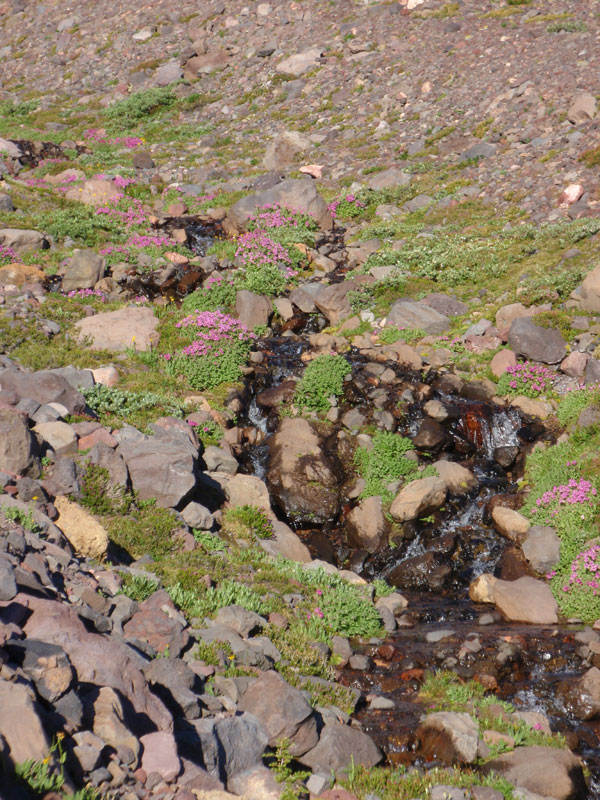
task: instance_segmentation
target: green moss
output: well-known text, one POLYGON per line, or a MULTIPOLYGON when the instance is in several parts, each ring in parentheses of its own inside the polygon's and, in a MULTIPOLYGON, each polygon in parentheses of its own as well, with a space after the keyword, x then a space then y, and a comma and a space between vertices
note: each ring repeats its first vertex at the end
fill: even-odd
POLYGON ((294 398, 294 403, 301 409, 320 411, 326 411, 330 406, 329 400, 330 396, 339 397, 343 394, 344 376, 351 374, 351 366, 342 356, 334 355, 321 355, 308 364, 301 379, 298 384, 294 398))
POLYGON ((386 432, 377 432, 373 438, 373 449, 359 447, 356 452, 355 459, 359 474, 365 479, 366 485, 360 497, 381 496, 384 502, 389 503, 393 499, 393 495, 385 486, 391 482, 401 479, 411 479, 417 476, 418 471, 417 462, 406 458, 406 453, 415 450, 411 440, 394 433, 386 432))

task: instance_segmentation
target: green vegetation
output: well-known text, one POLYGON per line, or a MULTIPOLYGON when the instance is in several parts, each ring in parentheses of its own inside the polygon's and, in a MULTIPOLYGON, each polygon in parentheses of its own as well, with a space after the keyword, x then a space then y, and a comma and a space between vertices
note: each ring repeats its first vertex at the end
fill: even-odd
POLYGON ((41 533, 42 528, 34 521, 31 509, 26 512, 19 508, 11 506, 2 506, 1 512, 7 520, 16 522, 25 529, 33 533, 41 533))
POLYGON ((344 378, 351 373, 351 365, 340 355, 320 355, 308 364, 301 379, 298 384, 294 398, 294 403, 302 410, 326 412, 330 406, 329 397, 340 397, 343 393, 344 378))
POLYGON ((138 575, 131 575, 127 573, 123 576, 123 580, 120 593, 125 595, 137 602, 142 602, 152 595, 159 587, 159 582, 151 578, 138 575))
POLYGON ((83 392, 87 405, 109 424, 122 425, 123 420, 144 427, 149 416, 156 417, 166 415, 180 417, 184 416, 180 406, 172 402, 167 398, 153 392, 136 392, 97 384, 89 389, 84 389, 83 392))
POLYGON ((361 447, 356 450, 355 459, 359 474, 365 479, 366 484, 360 497, 381 496, 384 503, 389 503, 393 498, 393 493, 386 488, 387 484, 400 479, 412 479, 418 475, 418 462, 405 457, 407 452, 414 452, 414 447, 411 440, 394 433, 386 432, 377 432, 373 438, 373 446, 371 450, 361 447))
POLYGON ((239 529, 253 537, 261 539, 268 539, 273 537, 273 526, 267 514, 263 509, 249 505, 245 505, 238 507, 229 509, 224 513, 223 520, 223 527, 226 532, 231 528, 236 529, 239 536, 239 529))
POLYGON ((293 760, 290 750, 290 742, 286 738, 278 741, 274 754, 266 756, 269 768, 272 770, 278 783, 282 784, 280 800, 300 800, 300 798, 305 796, 306 791, 303 783, 311 774, 310 770, 303 770, 293 769, 291 765, 293 760))
POLYGON ((425 337, 426 333, 423 329, 400 329, 392 325, 390 325, 383 328, 378 334, 379 340, 385 344, 392 344, 400 341, 404 341, 408 343, 412 343, 425 337))
POLYGON ((110 127, 112 131, 130 131, 149 117, 159 114, 172 107, 177 100, 172 88, 153 87, 133 93, 128 97, 114 103, 104 112, 110 127))

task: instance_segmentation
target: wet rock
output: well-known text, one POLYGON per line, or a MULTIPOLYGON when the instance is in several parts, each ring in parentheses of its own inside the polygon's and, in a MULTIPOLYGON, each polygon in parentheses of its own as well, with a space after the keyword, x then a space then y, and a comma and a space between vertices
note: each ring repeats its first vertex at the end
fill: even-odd
POLYGON ((483 573, 474 579, 469 586, 469 597, 473 602, 484 603, 494 603, 494 587, 498 579, 492 575, 487 573, 483 573))
POLYGON ((317 191, 314 181, 309 179, 291 179, 280 182, 272 188, 246 197, 238 201, 230 208, 223 224, 227 233, 239 232, 244 229, 247 223, 255 214, 259 207, 278 204, 308 215, 314 219, 323 229, 330 229, 332 225, 332 219, 326 203, 317 191))
POLYGON ((441 563, 438 555, 432 552, 427 552, 422 555, 406 558, 391 571, 387 577, 389 583, 404 590, 418 590, 435 591, 443 588, 453 571, 447 563, 441 563))
POLYGON ((433 465, 439 476, 445 482, 448 493, 458 496, 462 496, 467 494, 477 487, 478 483, 477 479, 471 471, 456 462, 446 461, 439 460, 433 465))
POLYGON ((513 446, 502 446, 494 448, 493 455, 495 461, 502 467, 506 469, 510 468, 513 465, 519 454, 519 447, 515 445, 513 446))
POLYGON ((291 686, 276 672, 268 671, 251 683, 238 704, 240 710, 249 712, 257 718, 269 737, 269 744, 273 747, 280 738, 289 739, 293 757, 301 756, 316 746, 319 739, 316 721, 313 710, 302 693, 291 686))
POLYGON ((412 328, 421 329, 430 334, 442 333, 450 327, 450 322, 449 318, 427 305, 415 302, 405 299, 399 299, 392 306, 386 320, 386 325, 393 325, 399 328, 412 328))
POLYGON ((269 488, 275 501, 285 512, 288 517, 300 521, 322 523, 335 517, 338 512, 340 503, 337 491, 338 481, 334 468, 324 452, 323 441, 308 421, 300 418, 290 419, 283 419, 277 432, 269 441, 269 456, 268 479, 269 488))
POLYGON ((11 760, 15 764, 21 764, 29 759, 36 762, 41 761, 48 755, 50 744, 41 723, 41 712, 34 700, 34 692, 25 684, 0 679, 0 707, 3 711, 0 715, 0 735, 8 747, 11 760))
POLYGON ((600 716, 600 669, 594 666, 587 670, 580 678, 563 682, 559 686, 559 693, 571 713, 581 720, 593 719, 600 716))
POLYGON ((558 623, 557 604, 548 585, 531 577, 523 577, 513 581, 498 580, 493 586, 493 600, 498 611, 509 621, 523 622, 533 624, 553 624, 558 623))
POLYGON ((144 307, 131 307, 127 306, 115 311, 96 314, 90 317, 86 317, 75 323, 78 340, 83 341, 89 340, 89 347, 93 350, 108 350, 122 352, 130 348, 136 350, 146 352, 158 341, 157 325, 159 320, 154 316, 152 309, 144 307))
POLYGON ((557 565, 560 559, 560 539, 553 528, 542 526, 532 526, 527 532, 522 543, 522 550, 525 557, 533 569, 539 573, 548 573, 553 567, 557 565))
POLYGON ((566 354, 566 343, 558 330, 550 328, 544 328, 537 325, 529 318, 518 318, 513 321, 509 330, 508 341, 511 348, 514 352, 531 360, 542 362, 546 364, 554 364, 563 360, 566 354))
POLYGON ((6 472, 18 475, 28 475, 35 478, 40 474, 39 449, 38 443, 34 435, 28 428, 23 416, 12 410, 0 409, 0 470, 6 472))
POLYGON ((469 714, 462 712, 438 712, 427 715, 417 729, 416 734, 419 744, 419 751, 427 761, 440 760, 444 763, 449 764, 461 763, 466 764, 474 763, 477 758, 477 752, 479 728, 478 724, 469 714))
POLYGON ((383 512, 381 498, 376 496, 363 499, 347 516, 345 528, 349 543, 355 548, 363 548, 370 553, 377 552, 382 545, 386 544, 390 530, 390 526, 383 512))
POLYGON ((292 399, 296 390, 296 381, 292 380, 286 380, 277 386, 266 390, 258 394, 256 399, 259 406, 266 408, 276 408, 292 399))
POLYGON ((425 417, 422 422, 417 433, 412 440, 415 447, 419 450, 438 450, 445 444, 447 437, 446 432, 440 424, 431 418, 425 417))
POLYGON ((532 524, 524 516, 517 511, 498 505, 493 509, 492 516, 492 520, 497 531, 511 541, 520 543, 532 524))
POLYGON ((62 281, 62 288, 64 292, 68 292, 88 288, 93 288, 96 284, 104 275, 106 264, 105 258, 98 255, 92 250, 76 250, 69 261, 64 275, 62 281))
POLYGON ((441 507, 445 501, 447 492, 445 481, 438 477, 430 477, 413 481, 400 490, 391 505, 390 512, 394 518, 400 522, 416 519, 427 516, 441 507))
POLYGON ((324 727, 317 746, 302 756, 299 760, 316 772, 322 771, 337 774, 347 769, 351 763, 369 768, 379 763, 382 758, 381 752, 370 737, 358 729, 349 726, 336 724, 329 724, 324 727))
POLYGON ((496 773, 506 779, 518 788, 522 788, 539 796, 555 798, 555 800, 572 800, 585 796, 586 791, 581 762, 579 758, 569 751, 537 746, 520 747, 513 751, 487 762, 483 768, 485 774, 496 773))
POLYGON ((241 323, 250 331, 259 326, 266 326, 272 313, 272 302, 263 295, 256 294, 247 290, 239 290, 236 295, 236 314, 241 323))

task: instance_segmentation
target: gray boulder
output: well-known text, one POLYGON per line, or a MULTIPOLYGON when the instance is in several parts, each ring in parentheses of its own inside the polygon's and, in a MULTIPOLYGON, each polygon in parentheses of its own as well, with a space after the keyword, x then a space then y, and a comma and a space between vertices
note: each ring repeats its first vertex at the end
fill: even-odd
POLYGON ((587 792, 580 758, 569 751, 550 747, 530 746, 518 748, 486 763, 483 768, 485 774, 495 773, 505 778, 518 788, 527 790, 535 795, 563 800, 586 796, 587 792))
POLYGON ((236 314, 242 324, 251 331, 258 326, 266 326, 273 311, 272 304, 267 297, 252 292, 247 290, 239 290, 236 295, 236 314))
POLYGON ((279 204, 308 215, 314 219, 322 229, 330 229, 332 225, 332 218, 325 201, 317 191, 314 181, 309 179, 292 179, 286 180, 269 189, 241 199, 230 208, 224 223, 226 233, 234 233, 243 230, 250 218, 254 216, 259 207, 267 205, 279 204))
POLYGON ((512 351, 531 360, 550 364, 554 364, 562 361, 566 354, 566 343, 558 330, 550 328, 544 328, 537 325, 529 318, 523 317, 514 320, 511 325, 508 336, 508 344, 512 351))
POLYGON ((418 728, 416 734, 419 744, 419 750, 426 760, 440 759, 447 764, 461 763, 466 764, 474 763, 477 757, 479 725, 468 713, 460 712, 438 712, 427 715, 418 728))
POLYGON ((521 546, 525 557, 533 569, 539 573, 546 573, 554 567, 560 561, 560 539, 553 528, 544 526, 532 526, 527 532, 521 546))
POLYGON ((40 473, 39 451, 37 439, 27 425, 23 417, 17 412, 5 409, 0 409, 0 471, 21 475, 26 475, 36 478, 40 473))
POLYGON ((105 258, 97 254, 92 250, 76 250, 68 264, 62 282, 62 287, 65 292, 88 288, 93 288, 95 285, 104 275, 106 263, 105 258))
POLYGON ((315 772, 340 773, 348 769, 352 763, 370 768, 379 763, 382 758, 382 754, 378 747, 368 735, 356 728, 345 725, 332 723, 325 726, 322 732, 317 746, 299 758, 302 763, 308 766, 315 772))
POLYGON ((16 229, 5 228, 0 230, 0 244, 7 246, 19 253, 23 253, 34 250, 48 249, 50 245, 44 234, 34 230, 16 229))
POLYGON ((393 304, 387 317, 386 325, 393 325, 399 328, 421 329, 430 334, 442 333, 450 327, 450 319, 424 303, 419 303, 404 299, 400 299, 393 304))

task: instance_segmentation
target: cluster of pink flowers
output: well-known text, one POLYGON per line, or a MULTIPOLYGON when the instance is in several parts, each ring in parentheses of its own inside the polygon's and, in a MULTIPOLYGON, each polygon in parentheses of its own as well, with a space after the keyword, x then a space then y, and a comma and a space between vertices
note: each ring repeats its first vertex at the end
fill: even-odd
POLYGON ((18 260, 18 256, 15 250, 8 245, 0 244, 0 263, 9 263, 14 262, 18 260))
POLYGON ((292 268, 287 250, 279 243, 275 241, 260 229, 239 236, 235 257, 241 259, 243 266, 276 266, 284 270, 286 277, 292 277, 297 274, 292 268))
POLYGON ((590 482, 582 478, 578 480, 572 478, 565 484, 555 486, 550 490, 546 491, 541 497, 536 500, 537 507, 546 506, 556 502, 560 505, 575 504, 582 504, 590 501, 597 495, 597 491, 590 482))
POLYGON ((353 205, 359 208, 364 208, 365 204, 360 201, 354 194, 349 194, 340 200, 334 201, 328 204, 328 209, 334 219, 336 218, 339 205, 343 202, 353 205))
POLYGON ((137 225, 141 225, 147 221, 147 218, 140 199, 127 197, 127 203, 124 209, 119 207, 119 203, 125 198, 124 194, 119 194, 109 201, 106 206, 100 207, 96 210, 96 215, 105 214, 111 216, 117 216, 121 218, 128 228, 137 225))
MULTIPOLYGON (((220 355, 223 351, 218 347, 219 343, 236 340, 245 341, 256 338, 254 334, 248 331, 247 327, 237 319, 220 311, 197 311, 189 315, 176 324, 176 328, 187 328, 192 326, 198 329, 195 340, 190 344, 182 348, 182 353, 187 356, 220 355)), ((165 354, 163 357, 168 361, 172 358, 172 354, 165 354)))
POLYGON ((131 136, 108 138, 105 135, 100 129, 91 128, 84 131, 84 136, 86 139, 94 141, 98 143, 105 144, 122 145, 129 149, 134 149, 138 147, 144 142, 140 137, 131 136))
POLYGON ((551 385, 555 375, 554 371, 544 366, 527 362, 510 366, 505 371, 514 378, 508 382, 511 389, 527 388, 536 392, 542 393, 551 385))
POLYGON ((257 226, 263 229, 286 227, 299 227, 298 216, 299 213, 285 206, 273 205, 268 204, 259 208, 259 212, 250 218, 253 222, 257 223, 257 226))
MULTIPOLYGON (((224 280, 221 274, 215 271, 207 278, 204 284, 204 289, 209 289, 216 285, 221 285, 224 281, 224 280)), ((232 280, 227 281, 230 285, 234 285, 234 281, 232 280)))
POLYGON ((73 290, 70 291, 65 295, 70 298, 76 297, 81 298, 98 297, 102 303, 106 299, 103 292, 89 288, 81 288, 83 289, 73 290))
POLYGON ((599 557, 600 559, 600 545, 592 545, 587 550, 581 551, 571 564, 570 574, 566 584, 562 586, 562 591, 566 593, 574 586, 585 586, 592 589, 594 595, 598 595, 600 588, 599 576, 600 568, 599 557), (581 570, 587 571, 590 577, 586 580, 586 576, 582 577, 580 573, 581 570))

